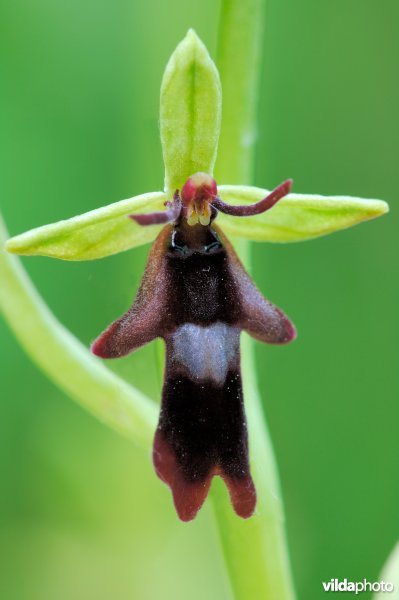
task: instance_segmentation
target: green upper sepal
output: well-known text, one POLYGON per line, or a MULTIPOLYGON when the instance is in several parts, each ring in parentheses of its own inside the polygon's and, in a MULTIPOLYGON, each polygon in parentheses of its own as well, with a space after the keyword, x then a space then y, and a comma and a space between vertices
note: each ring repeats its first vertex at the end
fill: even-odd
MULTIPOLYGON (((218 215, 218 223, 226 233, 254 241, 277 242, 293 242, 315 238, 337 231, 380 216, 388 212, 389 208, 388 204, 382 200, 364 199, 347 196, 325 196, 309 194, 296 194, 292 193, 284 197, 269 211, 255 216, 239 218, 223 214, 218 215)), ((267 190, 250 186, 222 185, 218 187, 218 192, 223 201, 233 205, 256 203, 269 194, 267 190)))
POLYGON ((219 74, 206 48, 194 31, 190 29, 185 37, 173 53, 168 63, 162 80, 160 100, 160 129, 165 169, 165 189, 169 196, 182 187, 185 181, 195 172, 205 172, 212 176, 216 156, 220 129, 222 97, 219 74))
POLYGON ((152 241, 156 236, 162 227, 158 225, 147 227, 142 227, 127 217, 131 214, 150 211, 164 210, 165 194, 161 192, 145 193, 68 219, 33 229, 9 239, 6 244, 6 249, 10 252, 22 255, 40 255, 67 260, 90 260, 105 257, 152 241))

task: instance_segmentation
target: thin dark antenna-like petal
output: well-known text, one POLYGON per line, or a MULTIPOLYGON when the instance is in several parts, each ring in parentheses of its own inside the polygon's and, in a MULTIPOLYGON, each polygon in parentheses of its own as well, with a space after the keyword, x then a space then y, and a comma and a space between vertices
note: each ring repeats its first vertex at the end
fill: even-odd
POLYGON ((128 215, 132 220, 136 221, 139 225, 144 226, 152 225, 157 224, 164 224, 178 220, 182 207, 181 200, 177 191, 174 196, 173 201, 167 201, 164 205, 168 207, 167 210, 145 214, 134 214, 128 215))
POLYGON ((290 179, 284 182, 274 189, 270 194, 260 201, 251 205, 245 205, 235 206, 227 204, 217 197, 212 201, 212 205, 221 212, 234 216, 251 216, 263 213, 271 209, 278 201, 289 193, 291 189, 293 181, 290 179))

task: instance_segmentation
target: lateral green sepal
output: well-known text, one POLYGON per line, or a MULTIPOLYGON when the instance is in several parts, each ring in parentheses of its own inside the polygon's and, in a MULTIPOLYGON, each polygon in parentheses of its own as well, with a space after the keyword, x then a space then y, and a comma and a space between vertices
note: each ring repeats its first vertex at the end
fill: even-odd
MULTIPOLYGON (((223 214, 218 215, 218 223, 226 233, 255 241, 280 242, 292 242, 316 238, 357 224, 380 216, 389 211, 388 203, 380 200, 366 199, 347 196, 326 196, 307 194, 289 194, 281 200, 271 210, 256 216, 238 218, 223 214)), ((218 189, 219 195, 224 202, 237 205, 257 202, 269 194, 268 190, 250 186, 220 185, 218 189)))
POLYGON ((26 255, 41 255, 66 260, 89 260, 101 258, 153 241, 162 227, 158 225, 142 227, 127 217, 130 214, 163 210, 166 197, 162 191, 144 194, 114 203, 69 219, 36 228, 11 238, 7 241, 6 246, 7 251, 15 254, 26 255))

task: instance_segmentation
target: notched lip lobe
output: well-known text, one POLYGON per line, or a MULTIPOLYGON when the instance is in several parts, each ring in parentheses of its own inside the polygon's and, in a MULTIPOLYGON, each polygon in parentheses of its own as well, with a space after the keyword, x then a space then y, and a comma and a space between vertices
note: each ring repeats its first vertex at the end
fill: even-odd
POLYGON ((180 519, 184 522, 193 520, 202 506, 208 494, 214 476, 220 476, 226 484, 234 510, 238 516, 247 519, 254 514, 256 506, 256 490, 250 473, 245 473, 242 477, 232 476, 225 472, 220 464, 213 465, 207 474, 195 479, 186 477, 183 468, 179 464, 176 456, 162 429, 158 427, 155 436, 153 451, 153 458, 155 470, 159 478, 171 488, 175 508, 180 519))

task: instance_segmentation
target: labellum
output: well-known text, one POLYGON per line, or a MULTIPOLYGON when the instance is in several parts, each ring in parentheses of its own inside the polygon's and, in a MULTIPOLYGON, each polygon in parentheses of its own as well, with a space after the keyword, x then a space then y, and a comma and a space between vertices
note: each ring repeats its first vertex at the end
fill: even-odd
POLYGON ((250 517, 255 510, 256 494, 249 467, 247 431, 240 368, 240 334, 242 329, 261 342, 283 344, 295 339, 295 328, 282 312, 262 296, 245 270, 229 242, 214 222, 219 211, 238 217, 252 216, 267 211, 290 191, 292 182, 287 180, 262 200, 252 205, 234 206, 225 203, 218 195, 216 183, 212 177, 204 173, 196 173, 187 180, 182 189, 175 192, 173 200, 166 203, 166 211, 129 216, 142 226, 165 223, 165 227, 154 242, 135 302, 127 312, 105 330, 92 345, 93 353, 103 358, 117 358, 127 354, 160 336, 166 343, 166 363, 160 417, 154 440, 153 459, 156 473, 171 489, 177 513, 184 522, 193 519, 206 499, 213 476, 220 475, 227 486, 235 512, 244 519, 250 517))

